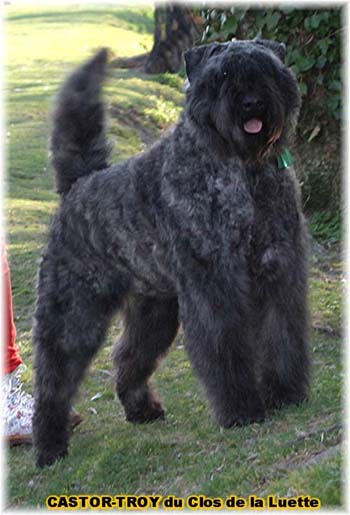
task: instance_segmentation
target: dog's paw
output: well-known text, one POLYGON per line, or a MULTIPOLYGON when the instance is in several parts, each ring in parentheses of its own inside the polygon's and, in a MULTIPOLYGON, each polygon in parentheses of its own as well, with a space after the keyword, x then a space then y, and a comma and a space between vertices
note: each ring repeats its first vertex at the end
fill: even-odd
POLYGON ((39 468, 43 468, 46 466, 52 466, 58 461, 62 459, 67 456, 68 452, 67 446, 63 448, 52 448, 45 450, 40 450, 37 452, 36 463, 39 468))
POLYGON ((217 416, 218 423, 221 427, 226 428, 238 427, 248 425, 254 423, 262 423, 265 419, 265 409, 261 406, 256 408, 256 410, 248 412, 232 412, 228 414, 222 415, 217 416))
POLYGON ((126 420, 135 424, 149 423, 158 420, 165 420, 165 412, 162 406, 159 402, 154 401, 148 405, 137 408, 126 412, 126 420))
POLYGON ((282 382, 279 377, 270 372, 262 381, 260 386, 263 393, 263 399, 266 408, 270 410, 278 409, 288 405, 297 405, 308 400, 308 381, 304 378, 300 377, 298 382, 294 382, 290 384, 282 382))

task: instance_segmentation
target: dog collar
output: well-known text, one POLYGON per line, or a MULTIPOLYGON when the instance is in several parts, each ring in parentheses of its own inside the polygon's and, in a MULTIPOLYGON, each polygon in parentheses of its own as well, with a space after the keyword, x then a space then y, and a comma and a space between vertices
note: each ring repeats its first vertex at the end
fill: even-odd
POLYGON ((289 149, 285 148, 279 156, 277 156, 277 164, 279 169, 286 169, 292 166, 294 162, 294 159, 289 149))

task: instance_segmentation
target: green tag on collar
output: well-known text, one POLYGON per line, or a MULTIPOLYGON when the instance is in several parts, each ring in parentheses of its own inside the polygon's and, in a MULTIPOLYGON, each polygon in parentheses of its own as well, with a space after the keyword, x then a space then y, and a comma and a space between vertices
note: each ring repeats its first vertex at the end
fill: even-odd
POLYGON ((286 169, 292 166, 294 162, 293 156, 292 155, 290 151, 286 147, 283 151, 277 158, 277 164, 279 169, 286 169))

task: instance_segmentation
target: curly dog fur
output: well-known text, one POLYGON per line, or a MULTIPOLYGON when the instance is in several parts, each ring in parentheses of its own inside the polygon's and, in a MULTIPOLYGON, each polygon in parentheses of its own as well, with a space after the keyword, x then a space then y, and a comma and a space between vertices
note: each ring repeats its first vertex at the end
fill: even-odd
POLYGON ((264 420, 266 409, 302 401, 307 397, 309 372, 307 342, 307 237, 294 170, 278 168, 277 157, 288 144, 296 125, 300 102, 296 80, 283 62, 285 49, 283 44, 259 40, 207 45, 192 49, 184 55, 189 83, 184 112, 178 124, 150 149, 120 164, 110 165, 101 88, 106 72, 107 52, 103 50, 72 74, 62 88, 54 118, 52 152, 58 190, 62 198, 40 266, 34 329, 36 375, 34 437, 38 465, 45 466, 66 455, 68 447, 70 405, 87 366, 103 342, 113 315, 122 309, 126 328, 115 349, 116 389, 129 421, 145 422, 164 417, 163 405, 148 383, 160 357, 167 352, 182 322, 189 357, 203 384, 218 423, 225 428, 264 420))

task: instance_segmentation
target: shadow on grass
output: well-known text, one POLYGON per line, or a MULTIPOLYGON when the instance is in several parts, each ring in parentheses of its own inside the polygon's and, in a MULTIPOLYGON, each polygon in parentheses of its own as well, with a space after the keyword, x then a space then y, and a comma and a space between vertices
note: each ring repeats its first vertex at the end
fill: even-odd
MULTIPOLYGON (((18 97, 16 98, 13 97, 9 99, 8 104, 13 104, 18 105, 19 103, 30 104, 33 102, 37 105, 41 105, 39 104, 50 101, 50 97, 54 96, 54 93, 46 91, 37 94, 33 93, 29 93, 27 94, 21 91, 18 91, 18 97)), ((41 87, 44 85, 36 84, 35 87, 41 87)), ((21 85, 21 90, 25 89, 21 85)))
MULTIPOLYGON (((38 210, 36 211, 31 211, 30 216, 37 217, 38 223, 38 227, 36 227, 31 230, 27 228, 23 230, 18 230, 12 229, 11 234, 11 241, 14 245, 18 245, 19 243, 23 246, 17 250, 16 253, 20 254, 33 251, 25 245, 27 244, 33 244, 36 242, 42 243, 43 238, 46 242, 50 229, 46 228, 45 220, 42 220, 43 213, 38 210)), ((51 222, 53 218, 53 214, 47 214, 47 221, 51 222)))

